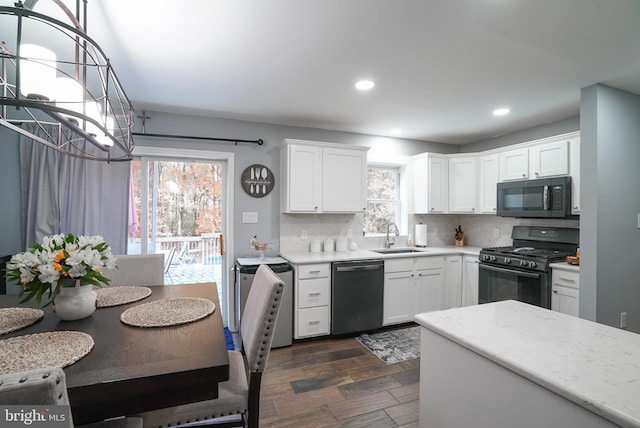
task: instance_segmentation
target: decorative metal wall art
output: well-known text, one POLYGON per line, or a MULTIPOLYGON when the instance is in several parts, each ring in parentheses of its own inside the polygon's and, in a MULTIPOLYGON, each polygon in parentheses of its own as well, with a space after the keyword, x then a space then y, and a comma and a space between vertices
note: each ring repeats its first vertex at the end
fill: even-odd
POLYGON ((246 168, 243 172, 241 178, 241 184, 245 192, 252 197, 260 198, 269 194, 273 189, 275 182, 274 176, 271 170, 265 166, 260 164, 255 164, 246 168))

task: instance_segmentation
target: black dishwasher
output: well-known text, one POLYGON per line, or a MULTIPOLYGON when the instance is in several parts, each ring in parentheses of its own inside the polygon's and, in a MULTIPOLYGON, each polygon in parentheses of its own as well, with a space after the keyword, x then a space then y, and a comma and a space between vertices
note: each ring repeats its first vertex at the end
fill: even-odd
POLYGON ((332 263, 332 313, 331 332, 335 335, 351 334, 374 330, 382 326, 383 316, 384 282, 384 260, 364 260, 362 261, 338 262, 332 263))

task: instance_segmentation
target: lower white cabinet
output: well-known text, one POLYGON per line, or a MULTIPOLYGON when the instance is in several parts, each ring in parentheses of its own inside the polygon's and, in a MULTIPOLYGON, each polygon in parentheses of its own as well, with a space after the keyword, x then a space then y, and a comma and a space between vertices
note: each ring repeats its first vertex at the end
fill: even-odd
POLYGON ((463 258, 459 255, 453 256, 445 256, 445 303, 444 308, 447 309, 461 307, 462 303, 462 288, 463 266, 462 262, 463 258))
POLYGON ((415 314, 430 311, 443 309, 445 292, 444 287, 444 258, 440 256, 422 257, 412 257, 389 259, 385 260, 385 280, 383 318, 383 325, 389 325, 413 321, 415 314))
POLYGON ((330 333, 331 266, 329 263, 316 264, 295 265, 295 280, 294 338, 298 339, 316 336, 326 335, 330 333))
POLYGON ((467 255, 463 257, 462 303, 462 306, 470 306, 478 304, 479 269, 479 257, 467 255))
POLYGON ((579 315, 579 271, 571 270, 567 270, 560 268, 552 268, 551 310, 578 317, 579 315))

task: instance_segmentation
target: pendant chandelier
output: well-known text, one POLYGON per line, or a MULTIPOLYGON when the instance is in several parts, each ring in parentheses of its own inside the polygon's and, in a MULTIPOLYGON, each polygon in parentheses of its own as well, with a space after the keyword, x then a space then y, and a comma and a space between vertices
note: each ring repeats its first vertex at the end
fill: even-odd
POLYGON ((108 59, 98 44, 86 34, 87 0, 81 9, 81 0, 76 0, 76 10, 74 14, 59 0, 50 0, 59 7, 71 23, 66 23, 33 10, 38 0, 29 0, 15 3, 15 7, 0 6, 0 94, 0 125, 10 129, 62 153, 79 158, 103 161, 127 161, 132 159, 134 114, 133 109, 108 59))

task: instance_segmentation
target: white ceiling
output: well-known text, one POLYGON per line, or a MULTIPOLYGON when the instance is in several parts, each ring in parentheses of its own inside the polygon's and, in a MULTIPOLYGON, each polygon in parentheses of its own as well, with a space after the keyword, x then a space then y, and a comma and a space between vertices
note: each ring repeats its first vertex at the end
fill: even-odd
POLYGON ((392 128, 402 128, 404 138, 458 144, 475 141, 578 115, 580 89, 599 82, 640 94, 640 1, 636 0, 129 0, 89 0, 88 34, 103 47, 137 112, 147 109, 388 136, 392 128), (377 86, 366 94, 353 89, 356 79, 373 79, 377 86), (506 105, 513 111, 508 117, 492 117, 492 109, 506 105))

